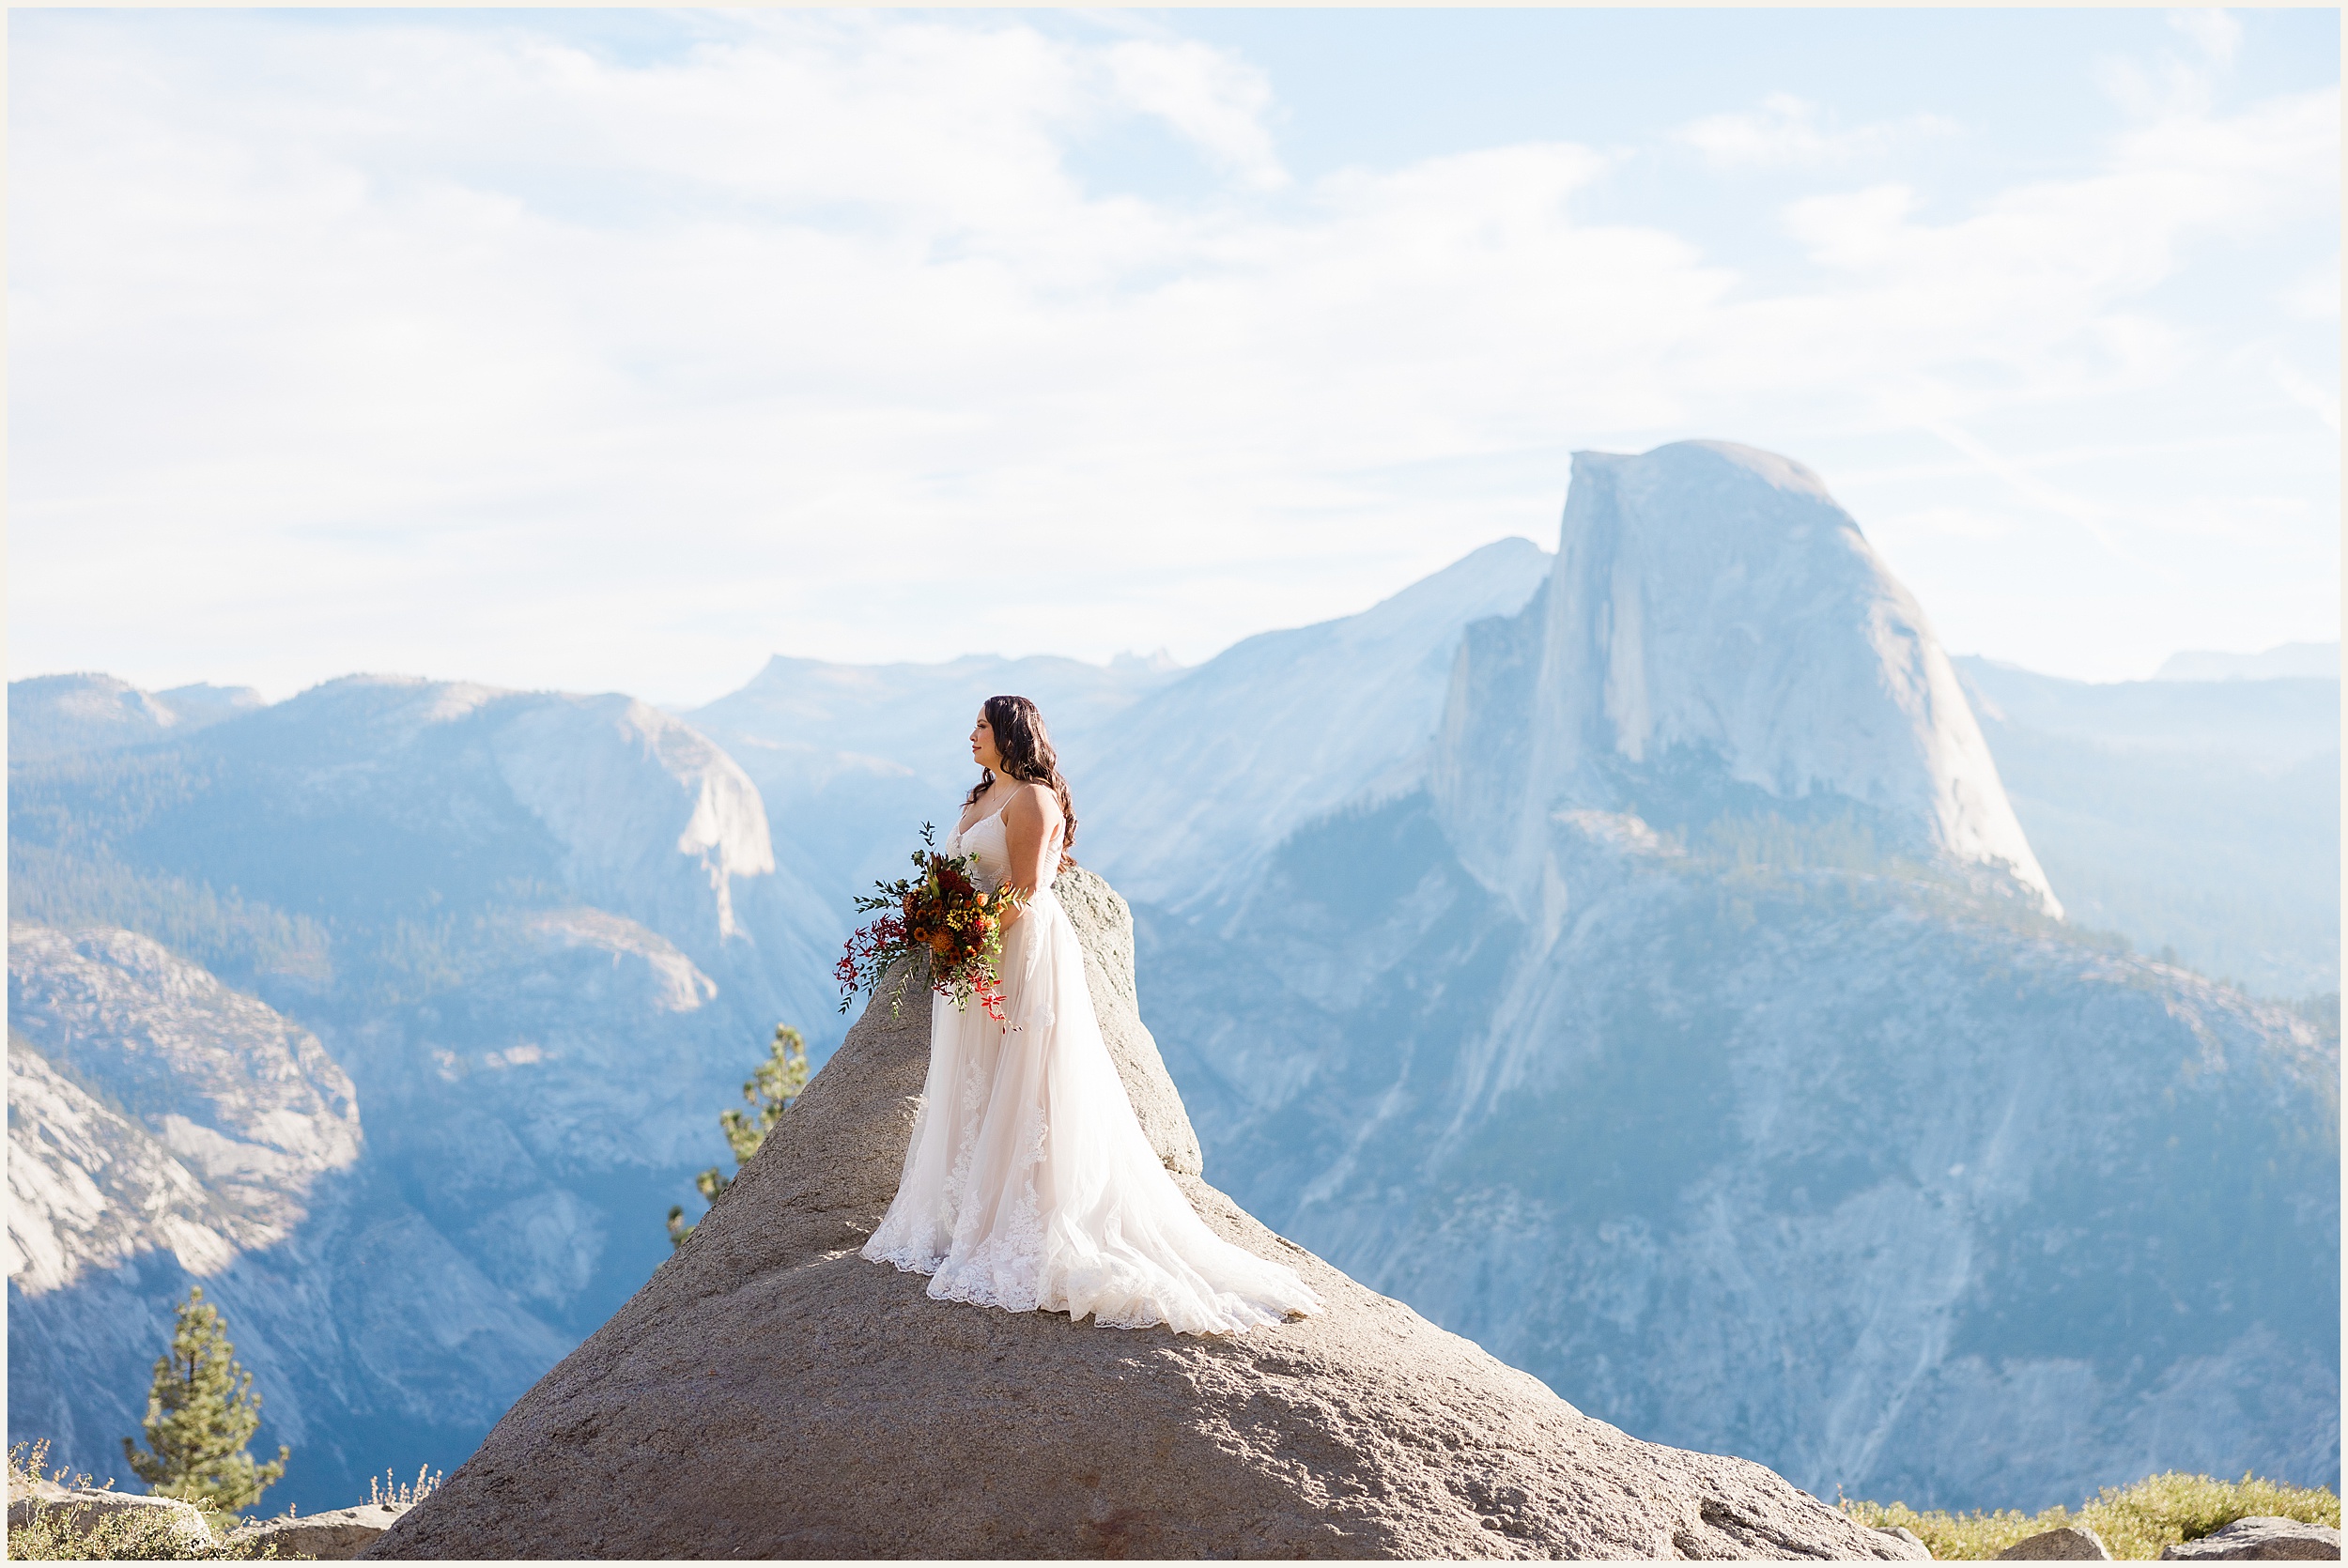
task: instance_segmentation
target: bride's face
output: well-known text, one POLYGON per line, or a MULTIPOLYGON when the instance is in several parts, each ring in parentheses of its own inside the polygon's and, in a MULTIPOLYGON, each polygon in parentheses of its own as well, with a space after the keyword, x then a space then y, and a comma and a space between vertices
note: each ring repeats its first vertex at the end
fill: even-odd
POLYGON ((1002 761, 1001 754, 997 748, 990 722, 981 708, 970 737, 971 752, 974 761, 990 769, 998 769, 1002 761))

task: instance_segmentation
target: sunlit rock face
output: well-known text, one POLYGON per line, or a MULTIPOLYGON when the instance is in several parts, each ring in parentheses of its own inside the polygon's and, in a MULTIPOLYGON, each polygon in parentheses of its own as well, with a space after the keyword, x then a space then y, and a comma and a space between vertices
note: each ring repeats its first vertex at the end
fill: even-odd
MULTIPOLYGON (((267 1402, 263 1440, 293 1442, 297 1460, 272 1499, 335 1507, 386 1464, 458 1459, 513 1397, 630 1292, 669 1249, 661 1217, 726 1150, 715 1122, 782 1021, 837 1038, 827 969, 838 916, 782 864, 756 789, 722 749, 684 722, 626 697, 505 692, 464 683, 356 676, 268 708, 126 734, 38 691, 10 690, 13 706, 68 711, 51 736, 68 751, 11 768, 11 1425, 55 1438, 60 1461, 101 1472, 142 1411, 147 1369, 169 1334, 170 1306, 196 1280, 221 1304, 267 1402)), ((82 677, 66 695, 106 715, 174 711, 160 696, 82 677)))
MULTIPOLYGON (((1284 1231, 1640 1437, 1759 1458, 1809 1489, 1959 1507, 2046 1507, 2163 1468, 2337 1479, 2338 1046, 2309 1019, 2064 923, 1930 627, 1812 475, 1782 458, 1695 442, 1635 457, 1582 457, 1551 576, 1522 611, 1472 622, 1458 635, 1425 789, 1365 790, 1284 834, 1235 900, 1137 910, 1144 1000, 1220 1184, 1284 1231)), ((1209 799, 1185 847, 1209 861, 1228 811, 1209 799)), ((1223 711, 1253 723, 1244 691, 1223 711)))
MULTIPOLYGON (((120 1472, 118 1440, 143 1419, 149 1368, 171 1336, 172 1304, 195 1284, 226 1314, 236 1348, 264 1400, 264 1440, 292 1443, 300 1455, 286 1489, 299 1498, 348 1492, 392 1432, 428 1442, 485 1422, 570 1342, 527 1312, 367 1167, 355 1084, 309 1030, 140 934, 106 926, 59 930, 16 921, 9 930, 9 1417, 11 1429, 53 1439, 56 1460, 104 1476, 120 1472)), ((514 1235, 500 1251, 526 1256, 532 1237, 514 1235)))
POLYGON ((1659 826, 1697 827, 1725 812, 1761 808, 1815 819, 1841 810, 1888 849, 1992 869, 2048 914, 2060 909, 2019 826, 1955 675, 1918 604, 1893 577, 1815 474, 1783 457, 1723 442, 1680 442, 1637 456, 1577 453, 1554 566, 1541 599, 1514 623, 1480 627, 1460 646, 1431 779, 1448 834, 1472 870, 1530 911, 1557 874, 1546 838, 1558 809, 1631 812, 1659 826))
POLYGON ((103 927, 69 932, 19 922, 9 928, 11 1280, 37 1295, 146 1251, 172 1252, 191 1272, 214 1272, 239 1251, 277 1244, 305 1216, 309 1191, 323 1173, 350 1166, 360 1155, 360 1123, 353 1084, 311 1034, 141 935, 103 927))

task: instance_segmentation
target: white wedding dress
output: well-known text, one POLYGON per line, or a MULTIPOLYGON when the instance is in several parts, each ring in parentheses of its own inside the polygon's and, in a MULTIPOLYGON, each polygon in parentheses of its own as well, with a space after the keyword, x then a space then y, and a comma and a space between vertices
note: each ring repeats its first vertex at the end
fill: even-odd
MULTIPOLYGON (((1166 1326, 1182 1332, 1239 1332, 1324 1309, 1293 1270, 1221 1239, 1197 1216, 1143 1132, 1098 1028, 1075 932, 1049 885, 1040 889, 1007 934, 1002 957, 1003 1024, 996 1024, 975 1001, 965 1008, 933 994, 932 1049, 925 1088, 895 1197, 862 1255, 930 1277, 929 1296, 1017 1311, 1055 1310, 1113 1328, 1166 1326)), ((998 885, 1009 861, 999 811, 948 839, 947 853, 974 856, 982 885, 998 885)))

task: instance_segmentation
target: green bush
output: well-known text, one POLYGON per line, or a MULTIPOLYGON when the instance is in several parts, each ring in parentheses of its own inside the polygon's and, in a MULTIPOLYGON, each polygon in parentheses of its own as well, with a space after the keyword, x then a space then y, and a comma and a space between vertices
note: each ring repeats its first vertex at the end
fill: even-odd
POLYGON ((1945 1511, 1919 1512, 1897 1500, 1888 1505, 1845 1498, 1840 1507, 1858 1522, 1871 1527, 1908 1529, 1939 1560, 1987 1560, 2028 1536, 2076 1524, 2094 1530, 2116 1559, 2153 1560, 2168 1545, 2201 1538, 2247 1516, 2276 1516, 2340 1528, 2340 1501, 2330 1489, 2294 1487, 2245 1475, 2239 1483, 2221 1482, 2205 1475, 2169 1472, 2149 1477, 2124 1488, 2107 1487, 2075 1512, 2060 1505, 2033 1515, 2014 1509, 1956 1514, 1945 1511))

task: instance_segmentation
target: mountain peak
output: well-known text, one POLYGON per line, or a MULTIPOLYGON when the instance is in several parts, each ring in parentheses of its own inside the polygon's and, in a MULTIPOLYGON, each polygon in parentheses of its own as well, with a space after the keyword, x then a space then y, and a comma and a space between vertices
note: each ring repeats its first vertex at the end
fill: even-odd
POLYGON ((11 761, 29 761, 79 752, 112 750, 193 731, 265 706, 260 695, 250 687, 223 687, 198 684, 153 694, 114 675, 97 671, 27 677, 8 684, 8 737, 11 761))
POLYGON ((1574 475, 1606 469, 1633 469, 1643 479, 1666 476, 1681 484, 1711 482, 1731 485, 1756 480, 1775 489, 1834 504, 1822 478, 1793 458, 1738 443, 1709 439, 1691 439, 1667 444, 1642 454, 1611 453, 1586 450, 1574 453, 1574 475))
POLYGON ((1544 593, 1512 629, 1472 629, 1456 665, 1436 784, 1462 857, 1489 883, 1525 895, 1538 880, 1552 813, 1566 807, 1630 810, 1679 826, 1738 807, 1801 812, 1855 807, 1877 833, 1912 853, 2002 870, 2047 911, 2060 909, 2013 811, 1954 671, 1923 613, 1813 471, 1788 458, 1723 441, 1679 441, 1639 455, 1576 453, 1555 562, 1544 593))

